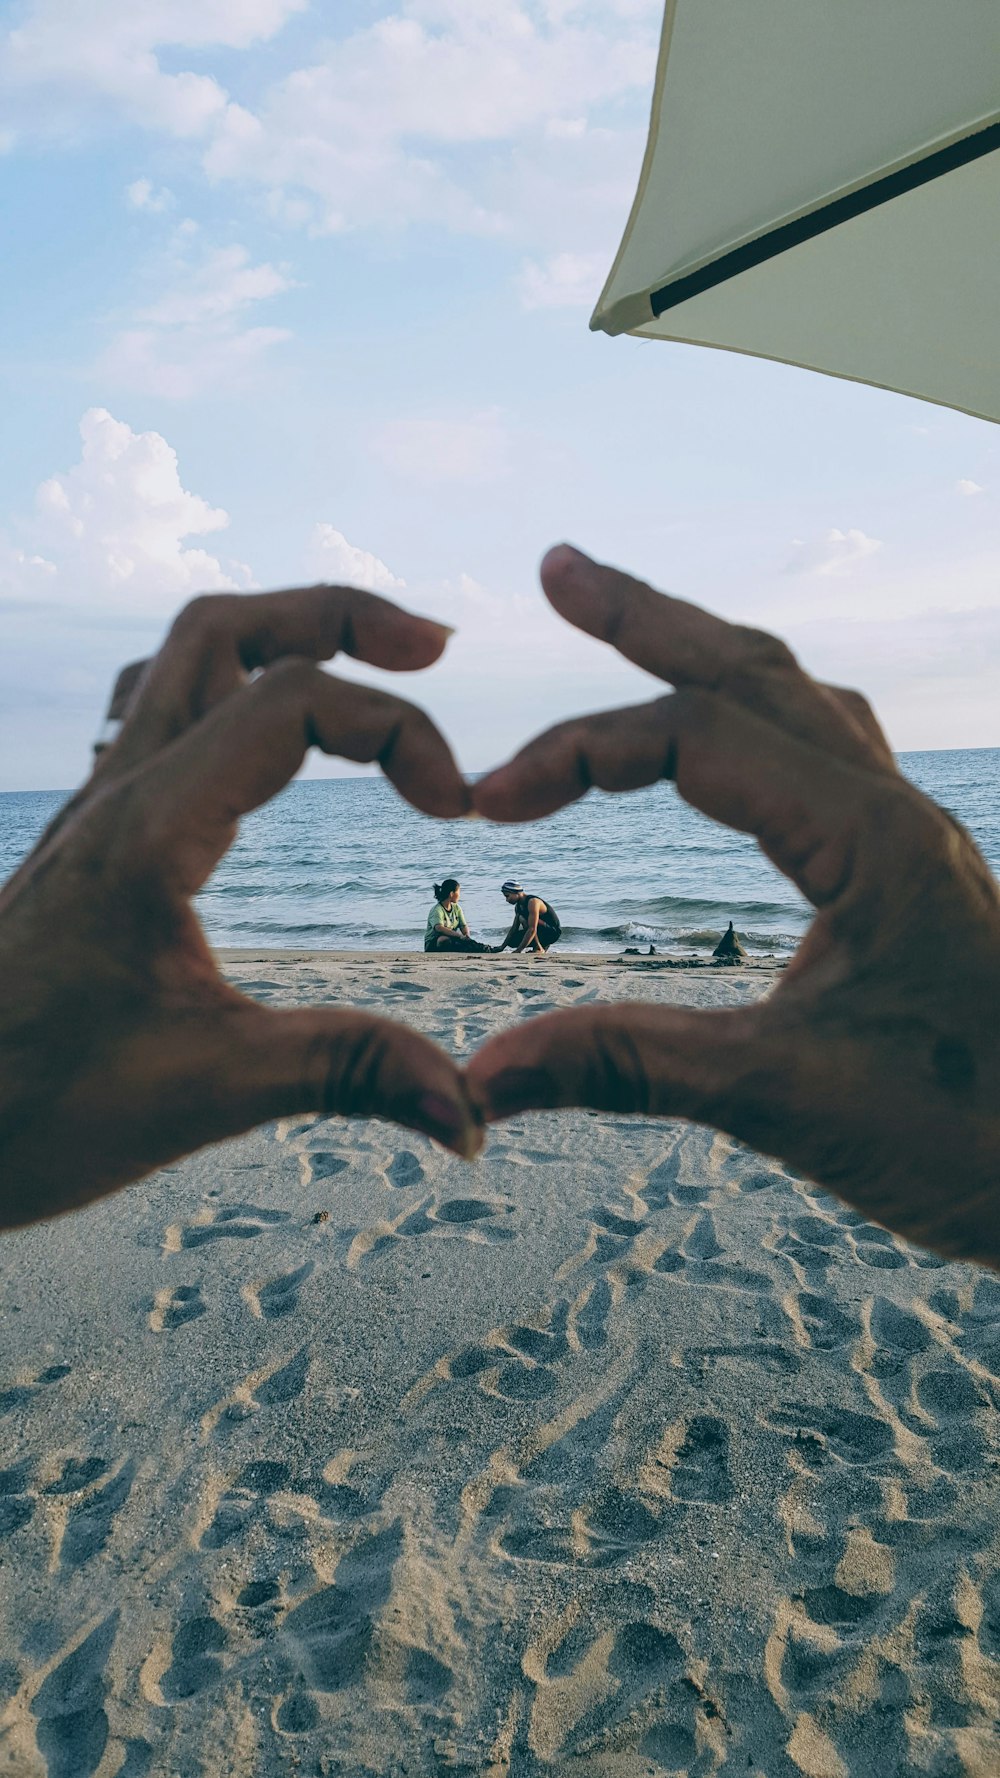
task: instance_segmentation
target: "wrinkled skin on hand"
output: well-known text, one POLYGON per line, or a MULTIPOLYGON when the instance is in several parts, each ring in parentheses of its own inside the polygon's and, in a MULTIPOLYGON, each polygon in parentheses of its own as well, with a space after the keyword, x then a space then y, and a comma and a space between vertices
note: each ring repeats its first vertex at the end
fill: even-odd
POLYGON ((672 778, 684 799, 722 823, 756 836, 765 854, 808 896, 818 915, 775 992, 745 1008, 709 1012, 643 1004, 593 1006, 540 1017, 490 1040, 470 1063, 469 1082, 492 1120, 542 1107, 573 1106, 696 1119, 724 1130, 831 1189, 869 1218, 947 1255, 1000 1266, 1000 904, 996 882, 966 831, 901 777, 869 707, 860 696, 813 682, 779 640, 724 622, 561 546, 543 564, 544 591, 563 617, 678 689, 650 704, 563 723, 474 786, 475 807, 490 820, 520 822, 545 816, 596 786, 616 792, 672 778))
POLYGON ((390 669, 420 668, 439 658, 449 631, 368 594, 319 586, 294 593, 200 599, 183 611, 131 700, 122 733, 100 757, 93 774, 0 894, 0 1226, 10 1227, 85 1203, 207 1143, 239 1133, 282 1113, 334 1112, 391 1117, 469 1156, 481 1145, 482 1131, 456 1065, 443 1051, 405 1027, 347 1009, 264 1009, 222 981, 190 902, 235 838, 240 817, 278 792, 296 772, 310 744, 357 761, 375 761, 414 806, 444 818, 466 813, 469 795, 444 740, 422 711, 386 694, 330 677, 315 664, 341 651, 390 669))

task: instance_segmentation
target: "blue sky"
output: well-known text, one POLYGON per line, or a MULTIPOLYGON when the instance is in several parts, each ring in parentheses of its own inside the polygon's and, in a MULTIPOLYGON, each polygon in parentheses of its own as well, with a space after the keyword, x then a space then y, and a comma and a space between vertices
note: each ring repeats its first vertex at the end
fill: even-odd
POLYGON ((0 11, 0 188, 7 254, 0 298, 0 788, 66 787, 80 777, 116 665, 154 647, 172 611, 198 590, 355 578, 460 626, 443 666, 400 687, 436 712, 468 769, 482 769, 538 725, 574 710, 646 696, 650 681, 552 619, 537 594, 536 563, 547 544, 564 537, 730 616, 781 630, 815 671, 869 691, 899 748, 1000 744, 1000 457, 996 427, 912 400, 726 354, 589 334, 586 323, 623 228, 641 159, 661 6, 653 0, 175 0, 23 0, 0 11))

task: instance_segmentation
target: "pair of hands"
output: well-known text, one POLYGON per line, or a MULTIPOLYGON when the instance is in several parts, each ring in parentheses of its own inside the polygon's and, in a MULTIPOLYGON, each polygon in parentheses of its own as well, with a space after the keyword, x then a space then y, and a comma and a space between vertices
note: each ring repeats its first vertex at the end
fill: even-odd
POLYGON ((699 1119, 786 1161, 885 1225, 948 1254, 1000 1265, 1000 911, 996 882, 965 831, 902 778, 865 699, 812 681, 778 639, 721 621, 560 545, 542 563, 544 592, 561 616, 677 688, 651 703, 562 723, 470 788, 429 717, 398 698, 326 675, 315 664, 342 652, 386 669, 423 669, 441 655, 450 632, 372 595, 340 588, 200 599, 184 609, 132 698, 121 735, 0 895, 0 1159, 0 1225, 12 1226, 89 1202, 192 1150, 286 1113, 314 1112, 388 1116, 471 1159, 482 1145, 484 1124, 530 1109, 570 1106, 699 1119), (640 1003, 595 1006, 543 1016, 489 1040, 464 1071, 418 1032, 350 1009, 265 1010, 221 979, 190 903, 234 839, 240 818, 286 785, 311 745, 356 761, 377 761, 401 794, 428 815, 524 822, 548 814, 595 787, 618 792, 673 778, 685 799, 718 821, 750 834, 819 911, 776 991, 747 1008, 706 1012, 640 1003))

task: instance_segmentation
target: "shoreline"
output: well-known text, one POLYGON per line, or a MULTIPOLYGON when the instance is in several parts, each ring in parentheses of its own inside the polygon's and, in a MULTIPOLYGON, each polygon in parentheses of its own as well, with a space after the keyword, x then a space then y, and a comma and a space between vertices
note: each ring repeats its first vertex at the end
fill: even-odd
MULTIPOLYGON (((434 954, 418 950, 337 949, 212 946, 212 954, 221 965, 238 965, 253 961, 280 964, 414 963, 420 961, 427 965, 493 965, 515 962, 515 952, 434 954)), ((560 949, 557 957, 576 968, 588 969, 621 967, 636 972, 664 969, 706 969, 714 972, 729 971, 777 972, 787 967, 788 957, 750 957, 735 963, 703 957, 687 957, 664 951, 651 957, 645 954, 627 956, 621 953, 579 952, 560 949)), ((546 959, 531 959, 532 967, 540 967, 543 961, 553 963, 557 954, 554 946, 546 959)))

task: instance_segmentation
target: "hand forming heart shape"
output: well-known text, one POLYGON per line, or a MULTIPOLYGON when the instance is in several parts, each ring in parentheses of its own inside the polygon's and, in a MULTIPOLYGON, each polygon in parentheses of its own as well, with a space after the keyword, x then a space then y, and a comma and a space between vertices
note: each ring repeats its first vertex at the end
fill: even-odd
POLYGON ((436 727, 412 704, 324 674, 315 664, 341 651, 385 668, 427 667, 442 654, 449 631, 372 595, 341 588, 198 599, 181 614, 134 695, 121 734, 0 895, 0 949, 6 993, 0 1017, 0 1225, 13 1226, 87 1202, 195 1149, 281 1114, 316 1111, 389 1116, 471 1158, 482 1144, 483 1123, 530 1108, 578 1105, 704 1120, 788 1161, 884 1224, 951 1254, 1000 1265, 995 1201, 1000 1174, 1000 904, 994 879, 965 831, 903 779, 865 699, 812 681, 781 642, 667 597, 564 546, 542 563, 544 591, 563 617, 680 689, 649 704, 562 724, 470 789, 436 727), (750 1007, 710 1013, 639 1003, 555 1013, 488 1041, 465 1071, 416 1031, 350 1009, 265 1010, 220 978, 190 902, 232 842, 240 817, 283 788, 312 744, 356 761, 375 761, 415 807, 445 818, 476 811, 497 822, 540 818, 596 786, 619 791, 673 777, 685 799, 714 818, 751 834, 820 911, 777 991, 750 1007))

